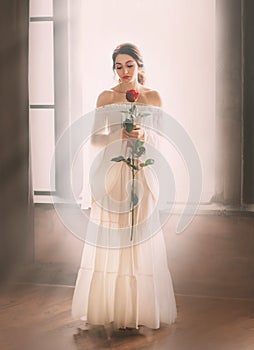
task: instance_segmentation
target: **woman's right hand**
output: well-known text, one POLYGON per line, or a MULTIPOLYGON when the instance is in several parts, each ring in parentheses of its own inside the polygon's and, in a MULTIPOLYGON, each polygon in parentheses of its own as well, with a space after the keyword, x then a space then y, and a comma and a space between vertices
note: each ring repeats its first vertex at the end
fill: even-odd
POLYGON ((143 140, 144 140, 144 131, 139 125, 135 125, 134 129, 130 132, 127 132, 125 128, 122 129, 122 137, 123 139, 136 138, 143 140))

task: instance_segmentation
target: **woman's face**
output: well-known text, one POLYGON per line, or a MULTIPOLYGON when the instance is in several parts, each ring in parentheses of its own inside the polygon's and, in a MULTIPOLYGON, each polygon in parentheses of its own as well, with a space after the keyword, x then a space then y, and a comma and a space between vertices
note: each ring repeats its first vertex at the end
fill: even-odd
POLYGON ((116 56, 115 65, 115 69, 122 83, 123 82, 132 82, 137 80, 138 76, 138 66, 136 61, 130 55, 124 54, 119 54, 116 56))

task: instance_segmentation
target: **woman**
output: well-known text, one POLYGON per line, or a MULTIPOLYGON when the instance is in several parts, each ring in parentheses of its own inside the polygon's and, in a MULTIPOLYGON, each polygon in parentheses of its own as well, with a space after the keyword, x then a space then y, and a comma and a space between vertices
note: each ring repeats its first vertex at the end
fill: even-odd
MULTIPOLYGON (((110 104, 117 103, 127 103, 126 99, 125 94, 127 90, 132 89, 136 90, 139 94, 138 99, 138 103, 143 104, 157 106, 161 107, 161 99, 157 91, 148 88, 144 86, 144 80, 143 61, 139 51, 134 45, 128 44, 122 44, 115 49, 112 56, 113 62, 113 68, 117 73, 119 77, 119 84, 112 88, 113 89, 103 91, 99 96, 97 102, 97 107, 110 104)), ((134 133, 133 136, 137 134, 138 133, 134 133)))
POLYGON ((162 231, 159 222, 158 210, 155 210, 158 194, 152 170, 145 169, 137 173, 137 190, 139 201, 134 210, 136 225, 132 242, 126 234, 130 228, 130 211, 127 204, 129 196, 126 201, 126 186, 131 180, 131 170, 124 162, 116 163, 112 166, 112 155, 119 156, 118 152, 127 157, 130 150, 128 141, 139 139, 144 141, 145 146, 151 144, 156 148, 156 133, 148 125, 154 127, 155 117, 161 112, 161 99, 158 92, 144 86, 144 74, 142 58, 137 46, 126 42, 115 49, 112 56, 114 69, 119 77, 119 84, 108 90, 103 91, 98 97, 96 110, 95 131, 92 139, 94 144, 99 144, 106 147, 101 157, 99 165, 93 173, 92 179, 93 199, 90 216, 90 222, 97 225, 88 227, 88 236, 97 238, 95 246, 85 243, 81 263, 73 297, 72 312, 73 317, 86 319, 88 324, 109 326, 125 330, 134 328, 138 329, 142 325, 156 330, 164 323, 169 324, 175 321, 177 314, 176 306, 171 277, 168 269, 165 245, 162 231), (128 115, 130 104, 126 99, 126 91, 132 89, 138 92, 138 97, 135 103, 141 114, 148 111, 150 115, 144 122, 137 124, 131 132, 127 132, 122 126, 122 115, 128 115), (101 127, 105 120, 107 115, 107 127, 101 127), (105 183, 106 190, 102 187, 105 183))

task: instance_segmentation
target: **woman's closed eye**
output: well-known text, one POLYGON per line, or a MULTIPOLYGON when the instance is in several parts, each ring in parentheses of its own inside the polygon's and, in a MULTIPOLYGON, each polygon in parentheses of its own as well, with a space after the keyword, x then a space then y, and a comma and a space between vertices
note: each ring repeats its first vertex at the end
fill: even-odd
MULTIPOLYGON (((119 70, 123 68, 122 66, 117 66, 116 69, 119 70)), ((134 66, 132 65, 127 65, 128 68, 132 68, 134 66)))

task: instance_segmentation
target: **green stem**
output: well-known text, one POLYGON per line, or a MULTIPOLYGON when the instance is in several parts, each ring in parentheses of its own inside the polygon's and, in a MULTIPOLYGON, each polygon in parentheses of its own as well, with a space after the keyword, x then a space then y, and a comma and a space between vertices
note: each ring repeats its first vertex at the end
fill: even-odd
POLYGON ((132 151, 132 155, 131 162, 133 166, 132 169, 132 183, 131 200, 131 236, 130 240, 134 239, 133 238, 134 221, 134 184, 135 172, 134 168, 135 162, 134 163, 133 149, 132 151))

